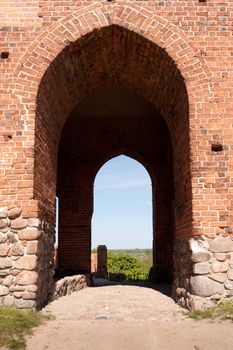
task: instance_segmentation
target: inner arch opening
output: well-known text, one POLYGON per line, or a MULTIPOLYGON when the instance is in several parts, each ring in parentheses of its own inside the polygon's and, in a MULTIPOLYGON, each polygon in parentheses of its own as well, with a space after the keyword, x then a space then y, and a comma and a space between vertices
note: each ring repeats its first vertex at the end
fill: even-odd
POLYGON ((92 221, 92 249, 103 244, 110 249, 137 249, 152 248, 152 192, 150 176, 142 164, 124 154, 111 159, 101 167, 96 176, 94 186, 94 209, 92 221))
POLYGON ((91 268, 92 276, 103 277, 107 277, 111 280, 119 281, 124 280, 147 280, 152 264, 153 216, 152 203, 152 184, 150 176, 143 165, 130 157, 123 155, 119 155, 106 162, 99 170, 95 178, 94 187, 94 211, 92 221, 92 241, 91 268))

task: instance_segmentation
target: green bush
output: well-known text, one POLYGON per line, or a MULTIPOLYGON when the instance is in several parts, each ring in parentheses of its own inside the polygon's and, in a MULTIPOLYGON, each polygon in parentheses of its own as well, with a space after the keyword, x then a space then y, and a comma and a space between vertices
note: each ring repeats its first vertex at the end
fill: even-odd
POLYGON ((110 251, 108 253, 108 272, 111 273, 123 273, 126 275, 126 279, 130 281, 137 280, 144 280, 148 278, 147 273, 144 272, 141 263, 133 256, 128 254, 122 253, 114 253, 110 251))

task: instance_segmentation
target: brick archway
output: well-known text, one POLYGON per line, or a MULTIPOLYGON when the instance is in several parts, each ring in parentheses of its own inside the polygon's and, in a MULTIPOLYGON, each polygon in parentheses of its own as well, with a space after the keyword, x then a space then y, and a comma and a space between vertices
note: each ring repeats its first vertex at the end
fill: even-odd
MULTIPOLYGON (((29 171, 33 173, 33 179, 21 202, 24 217, 37 220, 29 223, 25 234, 18 236, 27 245, 28 236, 33 236, 39 247, 33 267, 38 275, 37 288, 34 298, 39 306, 47 301, 51 289, 52 275, 51 258, 53 253, 54 201, 56 190, 57 164, 57 154, 63 126, 81 102, 97 90, 105 87, 112 83, 130 90, 144 98, 153 105, 158 114, 163 118, 168 128, 172 146, 173 159, 171 168, 175 191, 175 202, 168 204, 175 215, 176 242, 175 247, 175 290, 180 300, 190 299, 190 293, 198 295, 198 288, 190 284, 190 277, 193 273, 193 264, 198 262, 191 259, 190 237, 210 233, 210 221, 218 216, 217 210, 211 219, 201 222, 199 208, 203 197, 198 179, 198 159, 197 140, 201 140, 201 123, 205 120, 204 105, 212 97, 211 74, 201 54, 193 47, 190 39, 179 29, 164 19, 141 7, 131 3, 126 6, 96 4, 87 6, 57 22, 41 33, 22 58, 14 73, 16 84, 13 93, 19 104, 19 113, 27 116, 31 123, 28 130, 27 140, 34 157, 29 171)), ((160 172, 161 183, 166 172, 166 165, 160 172)), ((202 247, 198 240, 194 240, 200 251, 202 247)))

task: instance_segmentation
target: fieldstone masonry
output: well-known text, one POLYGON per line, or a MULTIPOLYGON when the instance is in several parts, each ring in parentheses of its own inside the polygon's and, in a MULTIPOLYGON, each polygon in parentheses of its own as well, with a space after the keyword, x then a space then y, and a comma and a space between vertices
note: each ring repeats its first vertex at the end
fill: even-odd
POLYGON ((76 275, 72 276, 68 276, 63 278, 59 280, 55 283, 55 289, 54 296, 55 298, 72 294, 74 292, 79 291, 87 287, 88 286, 88 282, 86 279, 85 275, 76 275))
POLYGON ((0 3, 0 253, 0 305, 15 305, 20 308, 41 306, 47 302, 54 290, 53 274, 54 262, 55 199, 59 196, 59 225, 58 270, 74 275, 91 275, 91 223, 93 212, 93 186, 96 173, 106 161, 121 154, 129 155, 144 165, 152 179, 153 209, 153 275, 159 280, 174 280, 174 298, 188 308, 201 308, 232 296, 233 168, 233 70, 232 1, 205 0, 137 1, 132 0, 100 1, 16 1, 6 0, 0 3))
POLYGON ((53 265, 51 260, 53 247, 53 240, 49 240, 49 236, 46 232, 46 224, 42 224, 38 218, 23 219, 22 214, 22 209, 19 207, 14 207, 8 210, 7 207, 1 207, 0 210, 0 298, 0 305, 15 306, 18 308, 24 308, 41 307, 48 299, 48 295, 52 293, 53 289, 53 282, 51 278, 53 275, 53 265), (40 300, 37 299, 37 295, 40 295, 40 300), (43 279, 48 276, 46 280, 43 279))
POLYGON ((177 241, 174 253, 174 262, 175 268, 178 272, 177 276, 174 281, 173 292, 175 297, 179 304, 192 310, 204 309, 204 308, 213 306, 218 302, 226 298, 233 298, 233 238, 224 237, 220 236, 213 239, 210 239, 202 236, 184 240, 177 241))

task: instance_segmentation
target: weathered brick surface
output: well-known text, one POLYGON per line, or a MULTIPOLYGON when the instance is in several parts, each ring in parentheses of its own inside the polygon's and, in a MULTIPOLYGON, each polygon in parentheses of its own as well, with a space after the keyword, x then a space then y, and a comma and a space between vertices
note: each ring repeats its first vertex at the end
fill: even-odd
MULTIPOLYGON (((177 0, 165 1, 36 1, 14 1, 6 0, 0 3, 0 151, 1 155, 0 180, 0 222, 3 244, 12 244, 21 240, 27 255, 28 238, 20 237, 20 227, 11 228, 11 218, 18 215, 16 221, 31 228, 31 222, 39 218, 41 223, 37 255, 39 256, 37 268, 39 272, 37 298, 39 304, 46 300, 52 273, 51 265, 53 249, 54 205, 57 177, 57 155, 62 129, 68 117, 81 100, 110 82, 131 90, 149 100, 166 123, 173 155, 168 163, 155 169, 156 176, 151 180, 158 184, 154 191, 155 208, 154 237, 154 261, 167 270, 165 262, 168 251, 171 257, 172 243, 175 237, 201 236, 214 239, 217 235, 230 239, 233 231, 232 218, 233 191, 232 186, 233 162, 232 158, 233 92, 232 78, 233 72, 232 1, 220 2, 216 0, 202 2, 177 0), (170 188, 168 197, 165 190, 166 185, 170 188), (17 213, 11 216, 12 209, 17 213)), ((93 180, 88 167, 83 167, 83 175, 88 179, 82 197, 71 202, 75 212, 68 214, 70 222, 70 240, 63 240, 61 254, 79 255, 80 269, 90 270, 90 242, 92 209, 91 205, 93 180), (80 240, 74 234, 79 228, 80 240)), ((9 257, 1 258, 1 276, 8 273, 18 275, 8 250, 9 257)), ((14 291, 16 298, 26 296, 25 301, 16 302, 19 307, 35 305, 28 299, 31 294, 26 291, 14 291)), ((94 155, 97 168, 114 154, 108 148, 105 154, 94 155), (105 158, 96 162, 100 156, 105 158)), ((163 148, 155 142, 147 153, 147 159, 135 157, 149 168, 152 163, 148 157, 153 155, 153 149, 163 148)), ((135 121, 123 127, 126 135, 132 127, 134 134, 139 124, 135 121)), ((68 192, 63 190, 63 203, 69 203, 68 192)), ((115 126, 118 136, 118 147, 123 145, 119 131, 115 126)), ((91 140, 83 142, 83 149, 87 148, 91 140)), ((75 189, 71 172, 67 175, 75 189)), ((58 172, 61 180, 64 175, 59 167, 58 172)), ((217 252, 225 253, 220 247, 217 252)), ((131 148, 136 151, 135 142, 131 148)), ((95 133, 90 136, 95 139, 95 133)))

